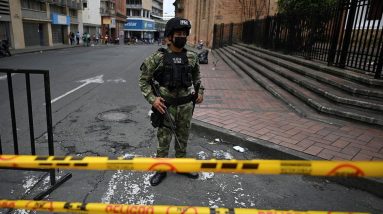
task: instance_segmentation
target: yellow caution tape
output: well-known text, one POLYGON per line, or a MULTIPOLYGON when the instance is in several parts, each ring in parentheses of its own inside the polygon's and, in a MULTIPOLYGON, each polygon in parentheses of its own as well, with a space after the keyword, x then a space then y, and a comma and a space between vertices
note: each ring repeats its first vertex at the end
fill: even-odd
POLYGON ((213 208, 205 207, 183 206, 162 206, 140 205, 107 204, 95 203, 64 202, 44 201, 18 200, 0 200, 0 208, 6 208, 30 210, 38 211, 55 212, 87 213, 98 214, 104 213, 125 214, 331 214, 366 214, 368 213, 356 212, 344 212, 322 211, 297 211, 267 210, 240 208, 213 208))
POLYGON ((0 168, 38 168, 51 169, 55 168, 85 170, 118 170, 161 171, 186 172, 220 172, 227 173, 231 172, 238 173, 263 174, 297 174, 317 176, 345 176, 368 177, 383 177, 383 161, 316 161, 294 160, 218 160, 214 159, 206 160, 201 160, 185 158, 138 158, 126 159, 120 158, 114 159, 106 157, 78 157, 66 156, 62 157, 56 156, 34 156, 0 155, 0 168))

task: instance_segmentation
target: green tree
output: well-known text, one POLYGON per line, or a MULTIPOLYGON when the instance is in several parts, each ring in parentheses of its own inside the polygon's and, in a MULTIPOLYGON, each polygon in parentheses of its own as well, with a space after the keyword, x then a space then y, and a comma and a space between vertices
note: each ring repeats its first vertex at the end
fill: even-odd
POLYGON ((325 32, 326 26, 333 18, 336 10, 338 0, 278 0, 278 8, 279 16, 283 17, 283 21, 282 25, 288 29, 288 50, 293 51, 298 51, 303 50, 306 57, 310 59, 310 54, 316 43, 321 42, 320 40, 323 36, 325 32))
POLYGON ((326 9, 331 8, 335 6, 337 2, 337 0, 279 0, 278 3, 278 9, 280 13, 288 14, 293 15, 306 15, 311 14, 315 15, 326 14, 326 9))

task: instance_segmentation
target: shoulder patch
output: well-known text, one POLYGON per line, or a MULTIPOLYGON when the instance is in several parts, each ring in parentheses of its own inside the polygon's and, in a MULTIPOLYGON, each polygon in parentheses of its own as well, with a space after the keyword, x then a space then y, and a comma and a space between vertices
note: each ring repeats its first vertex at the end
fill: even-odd
POLYGON ((140 67, 140 69, 141 71, 146 70, 146 66, 145 63, 142 63, 140 67))
POLYGON ((160 48, 159 47, 158 52, 166 53, 167 51, 168 50, 164 48, 160 48))

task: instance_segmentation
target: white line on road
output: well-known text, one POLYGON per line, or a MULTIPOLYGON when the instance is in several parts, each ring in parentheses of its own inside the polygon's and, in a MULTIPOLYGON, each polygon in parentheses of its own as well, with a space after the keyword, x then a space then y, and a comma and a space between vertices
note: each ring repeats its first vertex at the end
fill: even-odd
POLYGON ((55 98, 52 100, 51 101, 52 105, 55 102, 68 95, 85 86, 92 83, 104 83, 103 76, 104 75, 100 75, 95 77, 83 80, 77 81, 82 83, 84 83, 83 84, 75 88, 56 98, 55 98))
MULTIPOLYGON (((0 76, 0 80, 4 80, 7 79, 7 75, 2 75, 4 76, 0 76)), ((11 76, 14 76, 16 74, 11 74, 11 76)))

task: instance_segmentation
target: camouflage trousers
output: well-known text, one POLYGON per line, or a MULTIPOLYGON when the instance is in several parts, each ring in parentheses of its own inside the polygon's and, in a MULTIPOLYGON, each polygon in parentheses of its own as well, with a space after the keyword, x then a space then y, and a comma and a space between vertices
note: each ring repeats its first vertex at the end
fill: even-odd
MULTIPOLYGON (((175 158, 181 158, 186 157, 186 150, 189 133, 191 124, 191 120, 193 112, 193 106, 192 102, 186 104, 177 106, 171 106, 167 109, 172 118, 175 123, 176 128, 175 132, 179 141, 179 145, 175 140, 174 150, 175 148, 175 158)), ((168 157, 169 149, 170 145, 173 135, 172 131, 168 128, 170 123, 165 119, 164 124, 165 126, 158 128, 157 136, 159 144, 157 150, 157 157, 168 157)))

